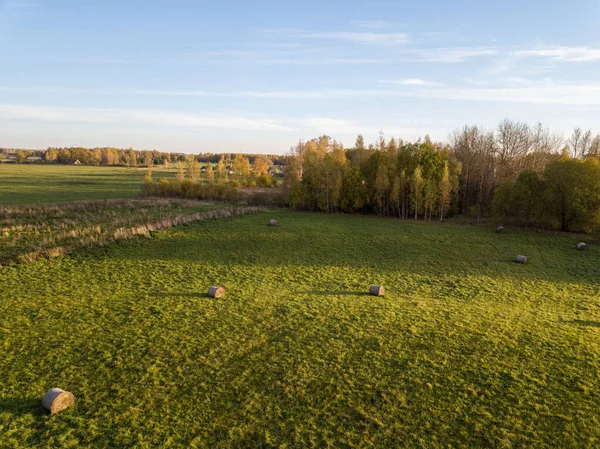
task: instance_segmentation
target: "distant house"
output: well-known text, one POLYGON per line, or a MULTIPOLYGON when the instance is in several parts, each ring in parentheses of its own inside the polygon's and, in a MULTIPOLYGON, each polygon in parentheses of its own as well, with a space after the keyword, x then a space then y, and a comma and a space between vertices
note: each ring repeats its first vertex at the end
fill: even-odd
POLYGON ((37 161, 41 161, 42 159, 41 157, 37 156, 29 156, 25 159, 28 161, 33 161, 33 162, 37 161))
POLYGON ((81 165, 81 162, 79 160, 75 160, 77 161, 73 162, 73 165, 81 165))
POLYGON ((17 161, 16 155, 13 153, 5 155, 2 159, 2 163, 16 163, 17 161))

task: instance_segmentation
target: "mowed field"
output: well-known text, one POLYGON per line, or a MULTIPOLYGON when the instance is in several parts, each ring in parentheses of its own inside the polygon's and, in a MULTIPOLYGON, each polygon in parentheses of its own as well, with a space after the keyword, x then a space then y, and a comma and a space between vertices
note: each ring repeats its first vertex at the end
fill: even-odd
MULTIPOLYGON (((89 200, 133 197, 139 195, 142 181, 145 174, 145 169, 138 168, 89 166, 28 164, 0 164, 0 205, 10 205, 43 203, 82 200, 89 200)), ((175 171, 159 168, 155 168, 153 174, 157 177, 175 177, 175 171)))
POLYGON ((416 223, 357 216, 275 212, 202 222, 153 233, 151 238, 139 238, 54 259, 0 268, 0 447, 91 447, 304 448, 308 447, 535 448, 595 448, 600 444, 600 249, 592 244, 587 253, 575 250, 576 240, 521 231, 499 234, 477 227, 416 223), (47 389, 57 386, 74 393, 77 405, 51 417, 39 404, 47 389), (209 285, 224 285, 227 297, 216 300, 205 296, 209 285), (388 289, 384 298, 366 295, 370 283, 381 283, 388 289), (517 254, 529 255, 530 263, 521 266, 512 261, 517 254), (271 217, 281 221, 278 227, 265 226, 271 217))

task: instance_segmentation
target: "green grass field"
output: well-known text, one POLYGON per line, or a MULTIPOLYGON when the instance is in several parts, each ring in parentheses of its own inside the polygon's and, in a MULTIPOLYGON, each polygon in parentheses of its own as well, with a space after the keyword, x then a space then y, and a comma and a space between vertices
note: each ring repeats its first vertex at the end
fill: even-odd
MULTIPOLYGON (((89 166, 59 165, 11 164, 0 164, 0 205, 28 204, 84 200, 90 200, 133 197, 139 195, 142 182, 146 169, 138 168, 89 166)), ((153 175, 157 177, 174 177, 175 170, 166 170, 158 167, 153 170, 153 175)))
POLYGON ((600 248, 578 253, 573 239, 513 230, 501 235, 478 227, 415 223, 355 216, 277 212, 209 221, 154 233, 151 238, 138 238, 56 259, 0 268, 0 447, 146 448, 167 447, 238 448, 374 447, 469 448, 592 448, 600 446, 600 248), (76 406, 50 417, 39 403, 46 390, 57 385, 76 394, 76 406), (204 294, 212 283, 226 287, 227 297, 215 301, 204 294), (387 295, 381 298, 365 295, 371 282, 386 285, 387 295), (530 263, 522 266, 511 261, 517 253, 530 256, 530 263), (265 226, 271 217, 279 219, 280 227, 265 226))

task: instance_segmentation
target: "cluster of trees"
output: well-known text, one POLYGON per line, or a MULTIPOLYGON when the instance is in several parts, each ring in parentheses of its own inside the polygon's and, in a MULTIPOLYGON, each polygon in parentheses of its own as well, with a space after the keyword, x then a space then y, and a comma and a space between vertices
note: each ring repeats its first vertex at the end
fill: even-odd
POLYGON ((221 155, 215 167, 211 161, 202 167, 195 157, 190 158, 184 163, 180 161, 177 164, 177 173, 175 179, 160 179, 158 183, 153 182, 152 175, 152 163, 148 167, 142 189, 144 194, 148 195, 174 197, 204 199, 231 200, 238 198, 237 188, 241 186, 248 187, 270 187, 278 185, 270 171, 273 164, 270 158, 265 155, 256 155, 252 168, 248 157, 236 153, 232 159, 228 159, 225 155, 221 155))
MULTIPOLYGON (((199 153, 196 157, 199 162, 211 163, 216 164, 223 157, 228 160, 233 160, 236 156, 237 153, 199 153)), ((251 165, 254 165, 257 159, 262 159, 266 158, 270 160, 272 165, 284 165, 286 161, 286 156, 282 155, 249 154, 244 154, 245 157, 247 157, 251 165)))
POLYGON ((565 140, 562 135, 553 132, 539 124, 531 127, 525 123, 506 120, 501 122, 493 132, 476 126, 466 127, 453 133, 450 140, 451 155, 462 164, 459 210, 461 214, 480 217, 491 214, 494 195, 497 187, 505 181, 514 181, 524 170, 531 170, 541 175, 549 164, 557 160, 563 155, 576 159, 592 159, 600 157, 600 136, 593 136, 591 131, 586 131, 576 128, 571 136, 565 140))
MULTIPOLYGON (((268 156, 262 155, 257 156, 254 161, 254 166, 251 166, 249 158, 243 155, 238 153, 231 160, 222 154, 215 167, 211 161, 202 167, 195 157, 190 158, 184 163, 180 161, 177 164, 177 170, 176 180, 179 181, 189 180, 193 183, 222 184, 227 183, 231 184, 235 187, 269 187, 278 185, 271 172, 272 162, 268 156)), ((150 165, 148 174, 151 173, 152 164, 150 165)))
POLYGON ((366 147, 363 137, 359 135, 354 148, 345 150, 342 145, 326 136, 298 143, 288 156, 284 185, 291 208, 330 212, 373 211, 381 215, 430 220, 435 217, 441 220, 448 215, 462 215, 472 217, 491 217, 537 227, 588 232, 600 227, 600 136, 576 128, 568 140, 539 124, 532 126, 507 119, 502 121, 495 130, 489 131, 477 126, 465 127, 452 133, 449 143, 434 143, 427 137, 416 142, 406 142, 392 138, 387 142, 382 134, 379 141, 366 147))
POLYGON ((569 231, 592 232, 600 227, 600 160, 591 157, 581 160, 564 155, 561 159, 549 163, 541 175, 530 169, 522 171, 515 181, 507 180, 496 189, 492 205, 496 216, 505 217, 517 224, 526 227, 531 226, 569 231))
POLYGON ((343 145, 325 136, 305 142, 301 142, 292 150, 284 177, 284 186, 289 196, 289 203, 292 208, 333 212, 337 211, 350 212, 374 210, 380 215, 390 215, 404 218, 441 219, 450 212, 458 192, 458 179, 461 169, 460 164, 451 157, 447 146, 433 143, 429 138, 412 143, 397 141, 393 138, 386 142, 382 135, 376 146, 365 147, 363 136, 358 136, 354 149, 344 150, 343 145))

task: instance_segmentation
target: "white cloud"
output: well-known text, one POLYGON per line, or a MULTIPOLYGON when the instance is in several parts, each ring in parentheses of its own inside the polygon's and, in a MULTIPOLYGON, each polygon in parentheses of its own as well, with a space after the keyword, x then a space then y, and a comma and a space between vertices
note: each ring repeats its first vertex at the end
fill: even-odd
MULTIPOLYGON (((29 91, 125 96, 166 96, 251 99, 267 99, 287 101, 323 101, 333 99, 417 98, 439 100, 478 101, 542 104, 585 105, 600 105, 600 83, 591 82, 573 83, 558 83, 549 79, 533 80, 520 77, 506 77, 501 81, 491 84, 483 80, 464 79, 462 84, 453 87, 418 78, 390 81, 395 87, 376 89, 298 89, 265 91, 255 90, 222 92, 208 91, 150 90, 134 89, 110 90, 57 88, 53 87, 31 87, 29 91)), ((129 123, 199 127, 212 127, 222 129, 290 130, 284 117, 272 120, 235 115, 217 114, 199 114, 182 112, 138 109, 84 109, 13 105, 0 105, 0 118, 51 121, 67 121, 77 123, 129 123)), ((337 122, 330 122, 331 126, 343 126, 337 122)), ((321 123, 314 120, 313 125, 321 123)))
POLYGON ((512 55, 523 58, 526 57, 534 57, 547 58, 560 61, 579 62, 588 62, 600 60, 600 48, 580 47, 554 46, 546 46, 528 50, 521 50, 512 52, 512 55))
POLYGON ((329 40, 338 40, 366 44, 382 44, 386 45, 395 44, 405 44, 411 42, 407 33, 371 33, 349 32, 308 32, 295 35, 301 38, 309 38, 329 40))
POLYGON ((588 84, 574 85, 545 83, 545 85, 518 87, 467 88, 439 89, 431 89, 414 91, 413 95, 417 97, 445 100, 478 101, 525 103, 534 104, 590 105, 600 105, 600 84, 588 84))
POLYGON ((525 86, 533 85, 533 81, 528 79, 523 78, 521 77, 511 76, 506 78, 506 82, 509 84, 525 86))
POLYGON ((361 132, 361 127, 354 121, 324 117, 316 117, 307 120, 298 122, 300 125, 304 124, 307 128, 320 130, 320 132, 335 133, 350 133, 361 132))
POLYGON ((286 38, 305 39, 333 41, 342 41, 349 42, 372 45, 385 45, 406 44, 410 42, 410 36, 406 33, 387 33, 365 32, 356 32, 338 31, 326 32, 286 29, 261 29, 253 31, 265 34, 269 34, 286 38))
POLYGON ((438 86, 442 84, 435 82, 422 79, 414 78, 412 79, 406 79, 391 81, 391 83, 396 84, 410 86, 438 86))
POLYGON ((350 57, 346 58, 323 56, 318 59, 285 58, 269 57, 246 59, 221 59, 205 60, 204 62, 208 64, 231 64, 246 65, 251 64, 255 65, 310 66, 337 65, 359 65, 392 64, 398 62, 385 58, 356 58, 350 57))
POLYGON ((455 40, 459 39, 456 33, 451 32, 435 31, 429 32, 423 32, 419 33, 420 36, 431 41, 436 41, 438 42, 447 41, 451 39, 455 40))
POLYGON ((430 49, 412 50, 411 53, 417 56, 422 60, 426 62, 444 62, 449 63, 462 62, 469 59, 484 56, 496 55, 500 51, 495 47, 475 47, 471 48, 467 47, 456 47, 454 48, 440 48, 430 49))
POLYGON ((381 20, 367 20, 363 21, 355 21, 351 24, 359 28, 374 29, 379 29, 388 27, 390 25, 388 22, 381 20))
POLYGON ((9 105, 0 105, 0 118, 7 120, 24 120, 50 122, 95 124, 130 124, 160 126, 178 126, 202 128, 211 128, 245 130, 283 131, 290 130, 272 120, 251 118, 224 114, 194 114, 169 111, 142 109, 103 109, 81 108, 58 108, 43 106, 9 105))

